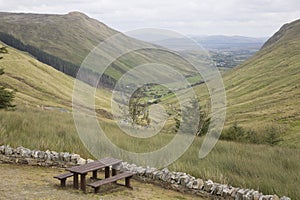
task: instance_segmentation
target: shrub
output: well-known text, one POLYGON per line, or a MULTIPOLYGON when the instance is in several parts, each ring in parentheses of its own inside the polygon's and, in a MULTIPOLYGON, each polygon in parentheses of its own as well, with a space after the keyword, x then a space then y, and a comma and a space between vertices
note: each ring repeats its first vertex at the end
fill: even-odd
POLYGON ((244 141, 244 138, 246 138, 245 134, 245 130, 241 127, 235 122, 234 124, 227 129, 223 131, 220 137, 220 139, 231 141, 244 141))
POLYGON ((280 142, 281 140, 282 142, 282 138, 280 136, 281 132, 279 128, 276 128, 272 126, 269 126, 265 128, 265 132, 264 139, 265 143, 269 144, 269 145, 273 146, 280 142))
POLYGON ((281 134, 282 131, 277 127, 273 125, 271 125, 261 128, 261 130, 257 131, 255 131, 251 129, 247 129, 240 126, 235 122, 233 125, 223 131, 220 137, 220 139, 224 140, 242 142, 246 143, 261 144, 268 144, 272 146, 273 146, 282 141, 281 134))

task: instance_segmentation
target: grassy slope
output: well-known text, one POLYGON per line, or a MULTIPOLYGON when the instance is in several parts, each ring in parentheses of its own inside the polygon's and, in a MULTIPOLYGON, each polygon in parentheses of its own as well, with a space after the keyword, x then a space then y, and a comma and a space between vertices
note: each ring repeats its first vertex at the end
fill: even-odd
MULTIPOLYGON (((4 57, 0 62, 1 67, 5 68, 5 74, 1 78, 0 83, 9 88, 13 88, 17 89, 17 93, 16 100, 17 104, 23 104, 37 106, 55 106, 65 108, 69 110, 71 109, 74 79, 38 61, 26 53, 17 50, 10 47, 8 49, 9 53, 3 55, 4 57)), ((98 89, 97 103, 108 109, 108 101, 110 94, 110 92, 104 89, 98 89), (99 96, 101 93, 101 99, 99 96)), ((1 46, 5 45, 0 43, 1 46)))
MULTIPOLYGON (((28 146, 32 148, 54 148, 61 151, 71 151, 75 152, 82 151, 85 156, 90 156, 84 148, 78 138, 72 116, 70 112, 72 109, 72 96, 74 79, 36 60, 30 56, 13 48, 8 47, 9 54, 5 54, 3 59, 0 60, 0 66, 5 68, 5 74, 1 76, 0 85, 4 85, 8 88, 13 88, 17 90, 16 97, 14 102, 17 106, 17 110, 13 112, 0 111, 0 143, 9 143, 13 145, 21 145, 28 146), (63 109, 68 112, 61 112, 57 109, 63 109), (48 110, 47 107, 50 107, 55 110, 48 110), (18 134, 18 139, 13 138, 18 134), (38 139, 33 141, 32 138, 38 139)), ((110 108, 109 103, 110 92, 104 89, 97 89, 97 95, 96 97, 97 107, 109 111, 110 108)), ((100 116, 101 119, 106 120, 104 116, 100 116)))
MULTIPOLYGON (((33 14, 0 13, 0 32, 3 32, 13 36, 25 44, 33 46, 43 51, 67 61, 80 66, 83 61, 90 51, 102 41, 119 32, 112 29, 104 24, 81 13, 77 12, 72 12, 65 15, 33 14)), ((187 75, 193 72, 190 67, 175 56, 165 51, 160 52, 148 50, 141 50, 137 52, 132 52, 121 57, 115 61, 115 65, 106 72, 107 74, 116 79, 120 78, 122 73, 137 65, 151 62, 155 62, 167 64, 179 70, 182 74, 187 75)), ((132 44, 144 44, 143 42, 120 34, 122 42, 123 40, 126 46, 128 43, 128 48, 132 47, 132 44)), ((115 47, 115 49, 127 48, 118 44, 115 47)))
MULTIPOLYGON (((300 21, 296 21, 287 25, 272 37, 258 53, 242 65, 224 74, 223 78, 225 86, 227 99, 227 109, 226 124, 227 126, 236 122, 240 125, 256 130, 260 131, 266 126, 274 126, 284 130, 285 135, 283 145, 292 146, 300 146, 300 88, 300 25, 300 21)), ((199 89, 200 98, 207 99, 207 92, 203 92, 203 85, 196 89, 199 89)))

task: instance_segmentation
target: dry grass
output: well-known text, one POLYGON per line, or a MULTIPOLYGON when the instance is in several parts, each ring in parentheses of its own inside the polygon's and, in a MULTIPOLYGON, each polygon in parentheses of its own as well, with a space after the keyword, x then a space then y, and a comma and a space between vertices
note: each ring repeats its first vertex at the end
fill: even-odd
POLYGON ((126 200, 137 199, 141 200, 154 199, 154 200, 163 199, 181 200, 196 199, 201 200, 201 197, 187 194, 183 194, 172 190, 168 190, 151 184, 144 183, 134 180, 132 180, 133 191, 125 187, 114 185, 109 185, 101 188, 99 194, 93 194, 93 190, 89 187, 86 194, 78 190, 74 190, 72 187, 72 179, 67 180, 67 187, 64 189, 59 186, 59 181, 53 178, 53 176, 65 171, 62 169, 15 165, 0 164, 0 199, 24 200, 24 199, 47 200, 65 199, 66 200, 76 199, 80 200, 87 199, 93 199, 97 200, 101 199, 106 200, 111 200, 122 199, 126 200))

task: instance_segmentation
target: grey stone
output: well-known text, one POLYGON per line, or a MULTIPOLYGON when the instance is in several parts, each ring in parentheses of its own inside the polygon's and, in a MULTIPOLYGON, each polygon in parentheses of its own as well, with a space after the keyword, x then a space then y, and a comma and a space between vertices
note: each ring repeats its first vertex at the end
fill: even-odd
POLYGON ((76 154, 71 154, 71 162, 76 163, 77 163, 80 158, 80 155, 76 154))
POLYGON ((62 155, 63 161, 70 162, 71 161, 71 157, 69 153, 68 152, 64 152, 66 153, 63 153, 63 157, 62 155))
POLYGON ((233 188, 232 192, 231 193, 231 197, 235 197, 237 193, 240 188, 233 188))
POLYGON ((281 200, 292 200, 288 197, 284 196, 279 199, 281 200))
POLYGON ((253 195, 253 200, 259 200, 260 196, 262 196, 262 194, 257 191, 255 191, 251 194, 253 195))
POLYGON ((247 190, 243 189, 239 189, 236 194, 236 200, 243 200, 244 194, 248 193, 247 192, 247 190))
POLYGON ((8 144, 4 149, 4 154, 7 155, 12 155, 13 151, 13 150, 8 144))
POLYGON ((5 149, 5 146, 3 145, 1 146, 0 147, 0 154, 4 154, 5 150, 4 152, 5 149))
POLYGON ((169 172, 168 168, 165 168, 161 170, 163 173, 169 173, 169 172))
POLYGON ((187 188, 192 189, 193 187, 193 185, 194 181, 189 181, 186 185, 187 188))
POLYGON ((271 200, 272 196, 273 195, 263 195, 258 199, 261 200, 271 200))
POLYGON ((82 158, 79 158, 79 159, 76 164, 81 165, 86 164, 86 160, 82 158))
POLYGON ((20 150, 20 154, 22 157, 26 157, 30 158, 31 156, 31 150, 26 148, 21 148, 20 150))
POLYGON ((213 183, 214 185, 213 181, 209 180, 208 180, 204 182, 204 189, 206 192, 210 192, 212 187, 213 187, 213 183))
POLYGON ((142 167, 138 167, 137 169, 136 167, 136 171, 138 175, 143 176, 144 176, 146 169, 142 167))
POLYGON ((44 159, 45 155, 45 152, 41 151, 39 151, 38 154, 38 158, 43 159, 44 159))
POLYGON ((280 198, 276 195, 275 194, 272 196, 272 200, 280 200, 280 198))
POLYGON ((219 184, 221 185, 218 185, 216 193, 218 196, 221 196, 224 189, 224 188, 228 187, 224 185, 219 184))
POLYGON ((49 164, 52 159, 52 153, 51 155, 50 151, 46 151, 44 157, 44 158, 47 163, 48 166, 48 162, 49 164))
POLYGON ((154 168, 149 168, 147 167, 145 171, 145 175, 148 177, 150 177, 152 173, 156 170, 158 169, 154 168))
POLYGON ((284 196, 279 199, 281 200, 292 200, 288 197, 284 196))
POLYGON ((227 187, 226 187, 224 188, 223 188, 221 192, 221 196, 224 197, 230 196, 230 193, 231 189, 227 187))
POLYGON ((211 194, 216 195, 216 193, 218 185, 215 183, 214 183, 210 189, 210 191, 209 191, 211 194))
POLYGON ((204 187, 204 181, 201 179, 197 179, 198 181, 198 185, 197 189, 198 189, 202 190, 204 187))
POLYGON ((189 176, 188 175, 184 175, 179 178, 180 184, 180 185, 185 186, 186 186, 186 185, 189 181, 189 176))

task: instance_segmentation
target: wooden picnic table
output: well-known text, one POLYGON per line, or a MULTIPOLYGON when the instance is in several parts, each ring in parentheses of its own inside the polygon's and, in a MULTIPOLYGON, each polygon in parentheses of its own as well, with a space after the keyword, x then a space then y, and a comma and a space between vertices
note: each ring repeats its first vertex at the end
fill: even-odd
MULTIPOLYGON (((79 183, 78 178, 80 174, 80 187, 85 193, 86 191, 86 176, 88 172, 92 172, 93 173, 92 177, 94 178, 92 179, 97 179, 97 171, 101 169, 105 168, 105 178, 109 178, 110 176, 110 167, 117 164, 121 163, 123 161, 115 158, 113 158, 108 157, 90 163, 84 164, 86 165, 77 166, 65 169, 75 174, 73 176, 73 187, 77 189, 79 189, 79 183)), ((116 169, 115 169, 112 167, 112 176, 116 175, 116 169)))

